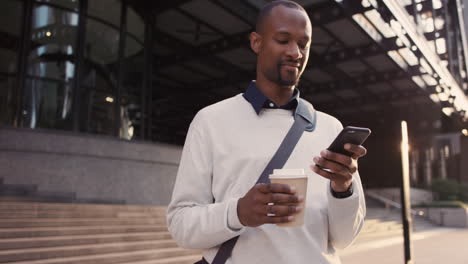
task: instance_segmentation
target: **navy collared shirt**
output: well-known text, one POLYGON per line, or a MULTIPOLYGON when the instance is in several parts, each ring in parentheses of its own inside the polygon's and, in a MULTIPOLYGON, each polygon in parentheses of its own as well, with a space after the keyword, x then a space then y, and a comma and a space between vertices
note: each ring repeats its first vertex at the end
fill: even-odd
POLYGON ((260 114, 261 108, 282 109, 293 110, 293 116, 300 115, 310 123, 306 128, 306 131, 313 131, 315 127, 316 120, 315 115, 305 108, 303 104, 299 104, 300 94, 299 90, 296 87, 290 100, 285 105, 279 106, 267 97, 260 91, 256 85, 255 81, 252 81, 246 91, 243 95, 246 100, 251 104, 257 114, 260 114))

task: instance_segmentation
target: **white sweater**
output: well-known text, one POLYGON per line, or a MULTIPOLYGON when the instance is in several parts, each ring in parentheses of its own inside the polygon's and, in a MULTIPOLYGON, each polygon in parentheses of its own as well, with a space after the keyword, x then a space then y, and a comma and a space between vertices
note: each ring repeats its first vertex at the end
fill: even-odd
POLYGON ((202 109, 195 117, 190 126, 183 151, 171 202, 168 208, 168 227, 173 237, 181 247, 190 248, 205 249, 204 258, 211 263, 220 245, 230 238, 241 235, 226 264, 263 263, 261 264, 307 263, 320 264, 340 262, 335 250, 349 246, 362 227, 365 215, 365 204, 361 182, 357 172, 353 179, 353 193, 350 197, 342 199, 334 198, 331 193, 328 180, 310 170, 309 166, 313 163, 312 158, 319 155, 321 150, 326 149, 343 127, 337 119, 321 112, 317 112, 317 123, 314 132, 305 132, 283 168, 303 168, 309 176, 305 213, 305 224, 300 227, 281 227, 271 224, 267 224, 254 228, 241 226, 237 214, 237 202, 256 182, 261 173, 275 152, 294 121, 291 110, 275 109, 262 109, 258 116, 250 104, 241 94, 202 109))

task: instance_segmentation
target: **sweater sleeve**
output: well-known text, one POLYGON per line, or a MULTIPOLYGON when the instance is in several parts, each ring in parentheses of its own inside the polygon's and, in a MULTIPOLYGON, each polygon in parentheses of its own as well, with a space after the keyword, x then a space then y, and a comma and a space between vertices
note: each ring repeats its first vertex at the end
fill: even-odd
POLYGON ((190 126, 183 150, 171 201, 168 207, 167 220, 168 224, 168 228, 173 237, 181 247, 198 249, 203 248, 209 248, 218 246, 227 240, 240 234, 245 228, 238 228, 237 203, 237 199, 233 198, 225 201, 215 201, 212 192, 213 163, 210 138, 198 113, 190 126), (235 228, 229 226, 234 224, 235 228))
POLYGON ((353 194, 346 198, 335 198, 331 192, 331 187, 328 188, 327 196, 329 205, 328 208, 329 230, 330 241, 333 246, 338 249, 342 249, 350 245, 358 235, 364 223, 364 219, 366 214, 366 208, 362 185, 358 171, 353 176, 353 194))
MULTIPOLYGON (((359 173, 357 171, 353 176, 353 193, 351 196, 344 198, 337 198, 333 196, 330 185, 328 185, 327 197, 329 206, 328 207, 329 237, 330 241, 334 248, 339 249, 344 249, 352 243, 359 233, 363 226, 366 213, 366 207, 363 189, 359 173)), ((342 124, 337 120, 335 126, 336 132, 336 136, 343 128, 342 124)))

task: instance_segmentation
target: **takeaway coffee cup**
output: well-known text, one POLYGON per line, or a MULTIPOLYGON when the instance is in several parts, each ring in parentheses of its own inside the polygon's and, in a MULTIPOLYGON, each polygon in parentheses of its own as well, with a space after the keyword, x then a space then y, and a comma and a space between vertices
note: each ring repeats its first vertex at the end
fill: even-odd
POLYGON ((274 169, 272 174, 269 176, 271 183, 285 184, 296 187, 296 194, 300 197, 304 197, 304 201, 298 204, 304 208, 298 213, 294 215, 294 220, 290 222, 286 223, 281 223, 277 224, 278 226, 289 227, 295 226, 299 226, 303 225, 304 221, 305 204, 306 200, 307 190, 307 182, 308 178, 305 174, 303 169, 274 169))

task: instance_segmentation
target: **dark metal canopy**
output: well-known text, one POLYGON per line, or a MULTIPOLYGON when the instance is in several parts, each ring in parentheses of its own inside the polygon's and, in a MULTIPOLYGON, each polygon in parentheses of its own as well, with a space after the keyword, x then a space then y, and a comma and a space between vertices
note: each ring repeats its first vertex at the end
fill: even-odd
MULTIPOLYGON (((458 126, 465 126, 468 101, 466 97, 467 85, 467 75, 465 59, 464 31, 457 16, 457 1, 410 1, 370 0, 366 1, 340 0, 297 0, 308 12, 313 25, 313 38, 308 66, 303 74, 299 88, 303 97, 313 103, 316 108, 336 116, 344 122, 372 126, 391 120, 408 119, 426 123, 440 119, 443 114, 452 118, 458 126)), ((244 91, 250 81, 255 78, 255 55, 249 48, 248 35, 253 29, 258 11, 267 0, 239 0, 233 1, 211 0, 180 0, 176 1, 160 1, 152 6, 154 50, 153 55, 152 123, 152 137, 156 140, 182 142, 189 123, 200 108, 244 91)), ((138 12, 148 12, 146 1, 136 1, 132 3, 138 12)))

